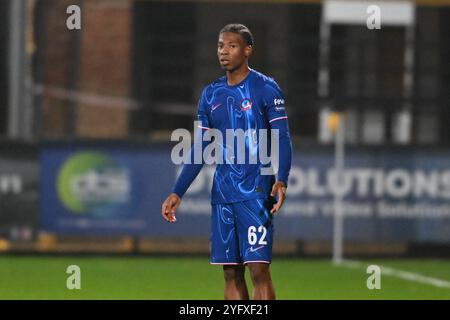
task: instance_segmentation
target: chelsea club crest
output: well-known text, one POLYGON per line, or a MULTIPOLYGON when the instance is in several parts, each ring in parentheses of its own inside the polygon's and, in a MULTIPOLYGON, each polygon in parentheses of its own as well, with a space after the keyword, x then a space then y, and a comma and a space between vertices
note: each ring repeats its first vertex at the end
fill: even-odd
POLYGON ((252 102, 251 99, 247 98, 246 98, 241 101, 241 110, 246 111, 250 110, 252 106, 252 102))

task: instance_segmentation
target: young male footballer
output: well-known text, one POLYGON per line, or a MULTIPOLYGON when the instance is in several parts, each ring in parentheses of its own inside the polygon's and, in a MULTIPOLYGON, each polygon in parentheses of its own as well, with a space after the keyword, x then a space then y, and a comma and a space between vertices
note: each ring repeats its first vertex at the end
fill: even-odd
MULTIPOLYGON (((275 299, 275 292, 271 277, 270 268, 273 237, 273 215, 279 211, 286 197, 286 191, 292 156, 292 148, 283 93, 275 81, 271 78, 249 67, 248 62, 253 50, 254 43, 252 34, 248 28, 241 24, 228 24, 219 33, 217 52, 219 63, 226 74, 204 88, 198 104, 198 119, 202 135, 213 129, 219 130, 224 138, 228 129, 250 132, 265 129, 269 132, 277 132, 278 170, 276 174, 263 174, 267 164, 262 161, 241 163, 235 161, 241 154, 227 150, 228 142, 221 144, 226 162, 217 165, 211 193, 212 214, 211 233, 211 264, 223 265, 225 284, 224 299, 250 299, 244 275, 246 265, 249 269, 254 288, 253 299, 275 299)), ((203 166, 204 162, 185 164, 171 192, 162 205, 162 217, 170 223, 176 222, 175 214, 183 196, 203 166)), ((263 142, 256 137, 247 137, 243 144, 246 156, 257 153, 263 142)), ((268 146, 271 151, 275 149, 272 141, 268 146)), ((210 142, 203 142, 203 149, 210 142)))

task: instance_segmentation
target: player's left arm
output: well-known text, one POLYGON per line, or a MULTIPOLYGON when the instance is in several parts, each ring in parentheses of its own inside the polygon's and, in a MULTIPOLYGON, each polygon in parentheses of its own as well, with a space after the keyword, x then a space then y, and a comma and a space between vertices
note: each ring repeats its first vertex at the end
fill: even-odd
POLYGON ((266 112, 271 129, 277 129, 279 138, 279 147, 278 145, 279 152, 277 180, 272 188, 271 196, 276 197, 277 202, 276 202, 271 210, 271 214, 278 212, 281 208, 286 198, 286 191, 288 184, 288 180, 292 159, 292 144, 289 129, 288 118, 285 106, 285 99, 281 89, 274 83, 270 85, 266 85, 264 95, 266 106, 266 112))

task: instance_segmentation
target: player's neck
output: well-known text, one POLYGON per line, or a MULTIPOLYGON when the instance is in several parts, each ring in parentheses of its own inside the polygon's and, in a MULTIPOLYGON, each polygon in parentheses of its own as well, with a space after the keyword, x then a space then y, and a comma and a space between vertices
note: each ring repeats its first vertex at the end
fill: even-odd
POLYGON ((250 67, 249 69, 248 64, 244 64, 241 68, 231 71, 233 72, 228 71, 226 72, 227 80, 228 85, 234 85, 238 84, 245 79, 250 72, 250 67))

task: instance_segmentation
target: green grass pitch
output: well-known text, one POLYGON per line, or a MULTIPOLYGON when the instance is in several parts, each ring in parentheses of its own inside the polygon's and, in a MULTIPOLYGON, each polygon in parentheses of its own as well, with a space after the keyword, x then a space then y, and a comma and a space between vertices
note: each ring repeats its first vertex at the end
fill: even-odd
MULTIPOLYGON (((121 256, 109 257, 67 256, 0 256, 0 299, 156 299, 160 300, 171 299, 223 299, 223 279, 221 266, 210 266, 208 257, 149 257, 145 256, 133 257, 121 256), (66 272, 68 265, 78 265, 81 270, 81 290, 68 290, 65 282, 69 276, 66 272)), ((365 265, 376 264, 443 280, 450 281, 450 260, 385 260, 363 261, 364 266, 357 268, 351 268, 333 265, 330 260, 320 259, 284 259, 275 257, 271 267, 278 299, 409 299, 450 299, 450 289, 403 279, 390 275, 381 275, 381 289, 368 290, 365 282, 370 275, 366 273, 365 265)), ((248 269, 246 274, 249 281, 248 269)))

